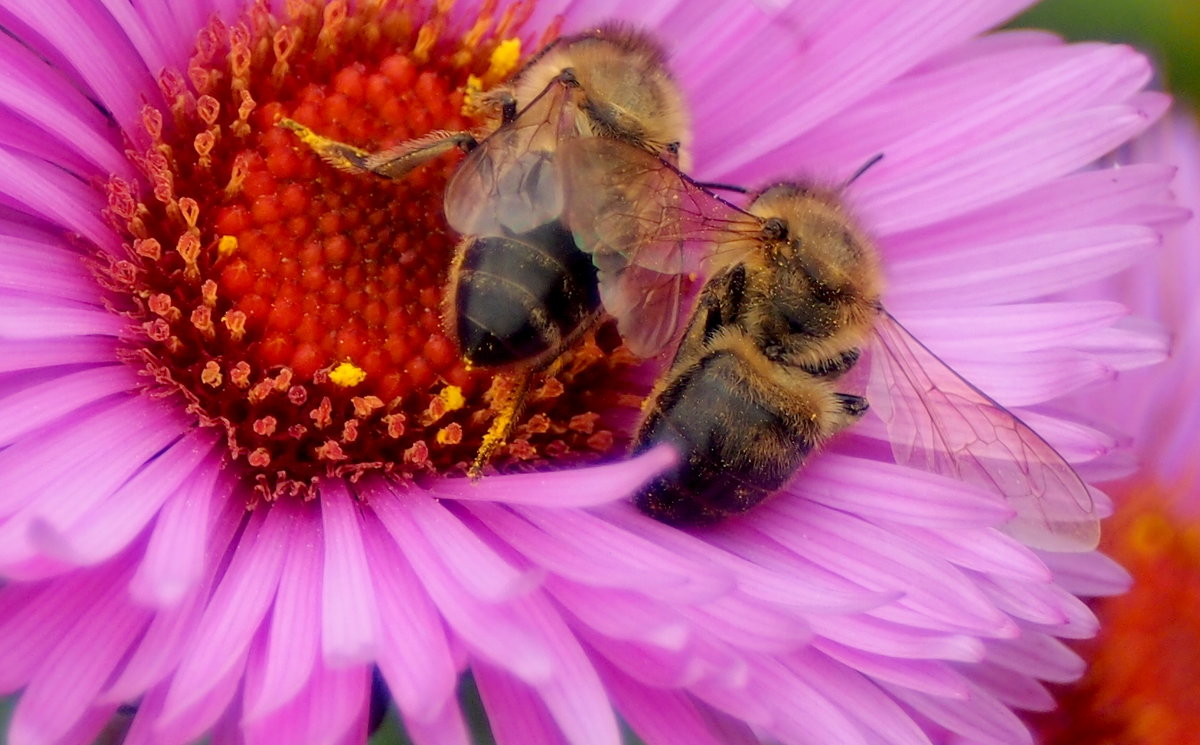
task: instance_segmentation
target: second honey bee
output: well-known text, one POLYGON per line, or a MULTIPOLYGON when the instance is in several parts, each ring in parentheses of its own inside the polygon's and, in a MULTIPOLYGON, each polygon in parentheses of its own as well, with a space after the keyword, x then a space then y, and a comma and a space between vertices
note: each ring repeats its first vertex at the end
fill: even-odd
POLYGON ((675 356, 649 396, 632 448, 635 453, 666 443, 680 454, 680 462, 634 495, 639 509, 670 524, 704 524, 750 509, 786 485, 811 454, 838 433, 872 412, 885 428, 895 462, 955 478, 1003 497, 1016 514, 1003 528, 1030 547, 1058 551, 1086 551, 1095 547, 1099 533, 1096 511, 1087 486, 1057 451, 1013 414, 962 378, 917 340, 882 305, 883 280, 876 249, 845 208, 839 193, 800 183, 780 183, 759 193, 744 212, 681 174, 670 177, 648 160, 642 167, 632 160, 618 177, 620 192, 632 190, 662 209, 627 213, 616 221, 599 212, 583 222, 597 232, 597 241, 620 240, 651 256, 685 238, 709 242, 718 248, 705 254, 718 266, 702 289, 675 356), (865 364, 870 368, 865 391, 850 390, 847 373, 865 364))
POLYGON ((449 225, 464 236, 456 249, 445 297, 447 327, 465 359, 473 365, 510 370, 516 378, 509 401, 488 435, 471 470, 476 475, 511 429, 533 374, 545 369, 607 310, 634 352, 646 356, 661 350, 676 330, 684 264, 676 254, 670 261, 633 257, 624 245, 601 244, 574 230, 572 215, 595 213, 592 179, 619 167, 632 153, 647 154, 650 162, 685 165, 690 126, 679 89, 667 70, 664 52, 650 36, 624 27, 611 25, 558 40, 535 55, 509 83, 487 94, 483 104, 495 115, 482 134, 437 132, 374 154, 322 137, 290 119, 281 122, 327 161, 344 170, 399 179, 421 164, 457 148, 468 153, 448 183, 443 201, 449 225), (600 139, 612 144, 597 155, 576 148, 579 142, 600 139))

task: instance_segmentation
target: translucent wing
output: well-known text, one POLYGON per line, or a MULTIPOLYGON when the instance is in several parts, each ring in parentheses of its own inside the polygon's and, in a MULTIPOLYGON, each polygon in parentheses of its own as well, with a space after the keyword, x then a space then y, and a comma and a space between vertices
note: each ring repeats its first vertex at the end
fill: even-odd
POLYGON ((762 221, 712 193, 661 158, 641 148, 614 139, 593 137, 576 139, 562 145, 560 156, 566 193, 565 217, 579 247, 596 257, 598 266, 604 267, 604 260, 618 257, 624 262, 660 272, 674 274, 700 270, 716 256, 729 257, 754 249, 762 228, 762 221))
POLYGON ((560 156, 566 195, 565 220, 581 250, 590 253, 599 270, 600 292, 605 309, 617 319, 619 332, 632 351, 643 358, 654 355, 668 343, 677 330, 686 274, 711 272, 718 259, 729 260, 754 249, 762 229, 762 221, 719 198, 656 155, 621 141, 596 137, 576 139, 562 145, 560 156))
POLYGON ((684 275, 676 273, 662 273, 636 265, 627 265, 612 275, 601 271, 599 277, 601 302, 617 319, 618 330, 624 342, 634 354, 648 359, 668 345, 678 328, 685 283, 684 275))
POLYGON ((876 342, 871 350, 872 364, 867 393, 872 410, 884 420, 897 462, 948 475, 1002 494, 1017 514, 1004 528, 1006 532, 1032 548, 1064 552, 1079 552, 1094 549, 1099 539, 1099 523, 1087 486, 1058 452, 1029 427, 982 392, 968 383, 907 332, 891 315, 881 309, 876 327, 876 342))
POLYGON ((444 212, 450 226, 461 235, 489 236, 524 233, 559 217, 563 208, 563 184, 557 154, 561 142, 577 135, 575 96, 579 90, 556 79, 509 123, 500 127, 468 154, 449 181, 444 194, 444 212))

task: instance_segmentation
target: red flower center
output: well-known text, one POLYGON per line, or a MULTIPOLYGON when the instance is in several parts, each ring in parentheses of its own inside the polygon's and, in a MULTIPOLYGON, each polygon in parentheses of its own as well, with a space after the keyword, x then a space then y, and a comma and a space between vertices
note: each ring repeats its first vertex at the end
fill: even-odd
MULTIPOLYGON (((242 465, 260 497, 314 493, 320 479, 381 471, 403 477, 460 471, 470 462, 511 379, 468 368, 442 327, 442 297, 457 238, 445 225, 441 210, 442 190, 457 161, 448 157, 395 181, 338 172, 277 123, 286 116, 325 136, 374 151, 435 130, 467 130, 480 125, 463 111, 469 85, 493 85, 510 71, 512 41, 530 7, 520 3, 494 18, 491 3, 461 37, 446 32, 456 24, 442 2, 432 12, 409 4, 367 4, 351 13, 346 2, 288 2, 287 18, 276 18, 260 3, 233 27, 214 20, 201 34, 186 77, 164 72, 161 81, 168 108, 143 108, 144 140, 133 147, 144 184, 113 180, 108 184, 110 217, 127 237, 126 257, 101 271, 116 309, 134 319, 127 358, 151 372, 154 385, 180 395, 200 424, 222 428, 230 457, 242 465)), ((637 403, 611 382, 634 360, 603 330, 570 350, 553 376, 536 380, 523 420, 496 461, 502 467, 611 450, 615 437, 605 412, 637 403)))

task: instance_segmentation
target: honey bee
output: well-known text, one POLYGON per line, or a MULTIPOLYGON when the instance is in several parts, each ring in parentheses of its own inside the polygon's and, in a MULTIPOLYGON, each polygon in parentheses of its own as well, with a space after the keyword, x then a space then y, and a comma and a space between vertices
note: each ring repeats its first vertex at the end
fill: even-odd
POLYGON ((664 522, 685 525, 706 524, 750 509, 787 484, 814 451, 872 411, 885 423, 895 462, 947 475, 1002 495, 1016 514, 1004 530, 1030 547, 1058 551, 1089 551, 1098 543, 1098 519, 1087 487, 1062 456, 1028 426, 952 370, 908 332, 882 305, 883 279, 875 247, 846 211, 838 192, 787 182, 764 189, 743 212, 686 178, 666 179, 648 161, 642 185, 659 193, 659 203, 672 209, 664 221, 625 219, 599 231, 648 250, 677 240, 681 232, 723 245, 709 256, 717 267, 701 291, 671 363, 651 392, 632 446, 634 454, 666 442, 680 453, 680 463, 641 489, 634 499, 639 509, 664 522), (846 389, 849 372, 869 360, 866 396, 846 389))
POLYGON ((646 357, 661 350, 676 331, 685 264, 680 257, 632 259, 625 246, 599 243, 575 231, 572 214, 595 216, 597 195, 590 180, 619 169, 632 153, 648 155, 650 162, 686 167, 689 125, 681 91, 667 70, 665 53, 650 36, 621 26, 611 25, 557 40, 536 54, 510 82, 487 94, 483 105, 495 114, 482 139, 471 132, 437 132, 374 154, 322 137, 290 119, 281 121, 322 157, 343 170, 398 179, 433 158, 458 148, 468 153, 445 187, 444 208, 448 225, 464 236, 456 249, 444 302, 447 325, 463 356, 472 365, 510 370, 518 379, 470 469, 476 477, 495 449, 507 438, 528 389, 531 376, 547 368, 601 316, 602 309, 613 315, 628 347, 646 357), (602 139, 613 146, 594 153, 575 144, 602 139))

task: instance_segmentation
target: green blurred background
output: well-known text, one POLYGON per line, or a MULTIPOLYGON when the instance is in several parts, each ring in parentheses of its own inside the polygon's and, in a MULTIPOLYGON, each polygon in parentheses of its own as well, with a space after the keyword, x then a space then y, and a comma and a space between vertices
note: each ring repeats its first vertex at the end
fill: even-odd
MULTIPOLYGON (((1161 77, 1157 85, 1193 102, 1200 101, 1200 0, 1046 0, 1015 20, 1010 26, 1052 29, 1072 40, 1098 39, 1130 43, 1151 54, 1160 63, 1161 77)), ((464 683, 463 698, 478 742, 482 745, 492 744, 478 699, 472 685, 468 681, 464 683)), ((393 713, 389 713, 385 724, 371 740, 372 745, 409 745, 393 713)), ((0 701, 0 744, 3 740, 12 700, 0 701)), ((113 742, 113 732, 101 742, 113 742)), ((630 735, 629 742, 637 743, 630 735)))
POLYGON ((1130 43, 1155 56, 1160 63, 1162 73, 1159 85, 1193 102, 1200 101, 1200 0, 1047 0, 1021 16, 1010 25, 1017 27, 1032 27, 1052 29, 1072 40, 1100 39, 1130 43))

